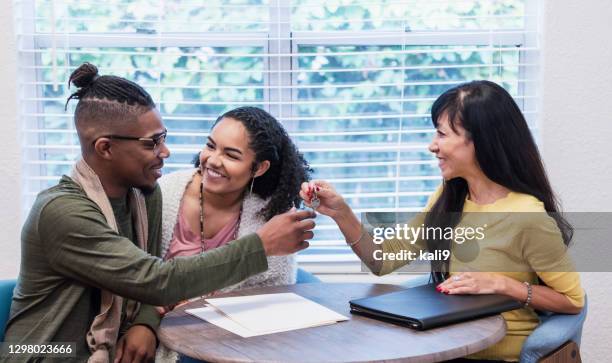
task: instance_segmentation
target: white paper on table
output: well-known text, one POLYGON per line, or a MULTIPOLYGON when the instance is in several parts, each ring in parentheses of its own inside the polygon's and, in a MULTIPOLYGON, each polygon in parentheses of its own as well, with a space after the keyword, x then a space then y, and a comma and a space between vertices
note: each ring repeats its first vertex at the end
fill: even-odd
POLYGON ((237 323, 251 331, 257 332, 274 331, 284 331, 322 325, 347 320, 348 318, 312 301, 294 293, 280 293, 276 294, 269 294, 206 299, 208 303, 237 323))
POLYGON ((213 307, 211 306, 205 306, 205 307, 193 309, 187 309, 186 312, 192 315, 233 333, 246 338, 257 335, 261 335, 250 331, 242 326, 238 324, 213 307))
POLYGON ((213 317, 211 312, 211 320, 204 318, 206 320, 218 326, 242 336, 252 336, 331 324, 340 321, 346 321, 348 318, 312 301, 293 293, 281 293, 277 294, 270 294, 206 299, 208 303, 217 310, 221 316, 213 317), (223 316, 252 334, 250 335, 226 322, 220 323, 233 329, 226 328, 210 320, 221 321, 223 316))

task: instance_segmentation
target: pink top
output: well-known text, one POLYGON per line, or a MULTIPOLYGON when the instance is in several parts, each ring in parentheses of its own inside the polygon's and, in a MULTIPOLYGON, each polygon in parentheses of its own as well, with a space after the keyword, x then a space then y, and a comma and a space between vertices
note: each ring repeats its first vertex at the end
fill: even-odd
POLYGON ((169 260, 178 256, 189 256, 198 254, 205 250, 211 250, 227 243, 233 240, 236 231, 238 227, 239 219, 239 213, 215 235, 209 239, 205 239, 202 245, 200 233, 194 233, 190 228, 183 211, 183 204, 181 200, 181 204, 178 215, 178 219, 173 232, 173 237, 170 243, 170 246, 163 260, 169 260))

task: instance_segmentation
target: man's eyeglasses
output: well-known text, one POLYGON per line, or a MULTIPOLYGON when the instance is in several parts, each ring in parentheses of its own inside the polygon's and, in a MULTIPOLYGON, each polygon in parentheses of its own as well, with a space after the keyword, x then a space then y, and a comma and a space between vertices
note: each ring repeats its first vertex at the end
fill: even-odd
POLYGON ((161 145, 164 144, 167 136, 167 130, 165 130, 162 133, 154 135, 150 138, 142 137, 137 137, 117 135, 105 135, 100 137, 112 139, 125 140, 138 141, 142 142, 145 147, 153 149, 154 153, 158 152, 161 145))

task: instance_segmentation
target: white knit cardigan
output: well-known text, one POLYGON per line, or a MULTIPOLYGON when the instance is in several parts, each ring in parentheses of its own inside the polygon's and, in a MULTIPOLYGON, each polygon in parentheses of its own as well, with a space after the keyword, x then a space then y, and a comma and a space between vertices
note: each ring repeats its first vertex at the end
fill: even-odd
MULTIPOLYGON (((182 198, 186 188, 197 171, 196 169, 175 172, 164 176, 158 181, 162 191, 163 204, 162 215, 162 258, 166 255, 173 237, 174 229, 178 219, 178 214, 182 198)), ((267 256, 268 270, 252 276, 236 284, 220 290, 221 293, 244 288, 267 286, 295 284, 297 273, 297 262, 294 254, 286 256, 267 256)), ((257 214, 267 205, 266 201, 253 194, 244 198, 242 209, 242 213, 238 230, 238 238, 254 232, 265 223, 264 219, 257 214)), ((162 363, 175 363, 179 357, 177 353, 160 344, 156 352, 155 362, 162 363)))
MULTIPOLYGON (((169 174, 162 177, 159 181, 162 192, 163 203, 162 218, 162 257, 164 257, 169 249, 178 215, 181 200, 187 186, 198 169, 190 169, 169 174)), ((243 288, 267 286, 296 284, 297 262, 294 254, 287 256, 275 256, 267 257, 268 269, 261 273, 254 275, 239 283, 225 288, 220 291, 225 292, 243 288)), ((239 238, 254 232, 266 222, 258 213, 266 206, 267 202, 252 193, 243 200, 242 214, 238 230, 239 238)))

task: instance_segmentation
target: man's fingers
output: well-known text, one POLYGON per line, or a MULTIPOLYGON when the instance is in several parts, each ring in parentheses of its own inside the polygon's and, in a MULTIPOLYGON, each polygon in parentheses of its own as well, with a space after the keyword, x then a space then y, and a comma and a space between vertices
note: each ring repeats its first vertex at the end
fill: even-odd
POLYGON ((315 228, 316 224, 313 219, 307 219, 297 222, 296 223, 296 229, 303 230, 301 231, 311 230, 315 228))
POLYGON ((116 353, 114 363, 118 363, 122 361, 121 360, 123 353, 124 343, 125 339, 121 338, 118 343, 116 350, 116 353))
POLYGON ((123 363, 132 363, 134 360, 134 354, 133 350, 127 349, 125 349, 124 353, 120 362, 123 363))
MULTIPOLYGON (((302 241, 297 242, 297 244, 290 246, 285 246, 284 251, 277 255, 284 255, 294 253, 296 253, 309 247, 309 242, 308 242, 304 240, 302 241)), ((308 237, 309 236, 304 236, 304 238, 308 237)))
POLYGON ((298 210, 300 211, 293 212, 293 217, 294 219, 299 221, 302 220, 309 218, 313 218, 317 215, 312 211, 308 210, 298 210))
POLYGON ((146 351, 141 350, 140 348, 136 348, 136 351, 133 358, 132 363, 141 363, 145 362, 145 355, 146 351))
POLYGON ((314 237, 314 233, 311 231, 304 231, 301 238, 304 240, 309 240, 313 238, 314 237))
POLYGON ((155 345, 151 347, 150 351, 147 352, 146 361, 147 362, 149 362, 154 363, 155 361, 156 349, 155 345))
POLYGON ((146 347, 139 347, 137 351, 135 360, 138 362, 146 363, 153 362, 154 360, 154 355, 155 351, 153 349, 152 353, 151 350, 146 347))
POLYGON ((303 250, 309 247, 309 242, 307 241, 302 241, 298 247, 297 251, 296 252, 303 250))

